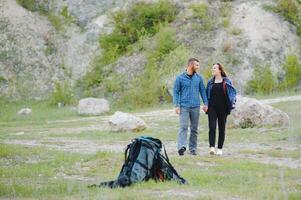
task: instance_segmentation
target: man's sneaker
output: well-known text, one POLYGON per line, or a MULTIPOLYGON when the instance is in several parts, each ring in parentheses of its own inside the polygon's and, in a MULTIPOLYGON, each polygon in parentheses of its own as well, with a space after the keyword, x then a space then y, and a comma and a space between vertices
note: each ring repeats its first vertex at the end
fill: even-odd
POLYGON ((178 154, 181 156, 183 156, 185 151, 187 150, 185 149, 187 148, 183 147, 178 150, 178 154))
POLYGON ((215 148, 214 147, 210 147, 209 154, 211 155, 215 155, 216 153, 215 148))
POLYGON ((218 147, 216 155, 217 154, 218 155, 222 155, 223 153, 222 149, 219 149, 218 147))
POLYGON ((198 155, 197 154, 195 150, 193 150, 189 152, 191 153, 189 154, 196 156, 194 155, 198 155))

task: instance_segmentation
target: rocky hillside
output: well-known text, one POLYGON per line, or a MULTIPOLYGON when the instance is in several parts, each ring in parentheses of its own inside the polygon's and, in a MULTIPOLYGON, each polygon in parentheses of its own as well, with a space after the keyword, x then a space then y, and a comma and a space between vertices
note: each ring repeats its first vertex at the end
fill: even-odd
MULTIPOLYGON (((126 1, 88 0, 84 1, 76 0, 30 0, 31 4, 27 5, 21 0, 0 0, 0 89, 1 95, 14 99, 27 98, 43 98, 48 96, 53 89, 55 82, 67 82, 74 86, 81 88, 82 79, 87 80, 87 73, 104 73, 101 81, 94 81, 98 84, 86 84, 89 91, 78 93, 82 95, 105 96, 114 98, 121 97, 125 91, 137 86, 137 77, 146 75, 145 71, 149 70, 149 53, 160 39, 160 31, 150 36, 141 38, 125 53, 106 65, 99 71, 93 71, 98 58, 105 53, 99 42, 104 34, 113 33, 115 26, 112 16, 118 11, 130 9, 137 1, 130 0, 126 1)), ((176 17, 165 26, 172 30, 162 34, 171 34, 176 44, 171 50, 166 52, 154 66, 159 66, 161 86, 170 93, 175 75, 184 69, 186 60, 191 56, 197 57, 201 60, 202 72, 208 77, 208 66, 216 61, 224 63, 239 90, 243 93, 247 80, 251 80, 253 68, 257 65, 269 65, 275 75, 282 71, 281 67, 288 55, 293 54, 300 58, 301 56, 300 39, 297 35, 297 27, 278 14, 267 9, 265 5, 276 5, 277 1, 244 0, 226 1, 198 1, 190 0, 184 1, 174 0, 170 3, 176 7, 176 17), (161 70, 162 66, 170 66, 165 68, 161 70)), ((149 85, 155 79, 150 78, 149 85)), ((158 1, 148 0, 149 3, 158 1)))

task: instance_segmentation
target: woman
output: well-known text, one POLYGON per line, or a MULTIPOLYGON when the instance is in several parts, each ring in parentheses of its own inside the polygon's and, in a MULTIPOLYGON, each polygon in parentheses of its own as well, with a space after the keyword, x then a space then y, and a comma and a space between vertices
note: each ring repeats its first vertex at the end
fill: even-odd
POLYGON ((225 138, 225 131, 227 115, 229 114, 234 107, 236 100, 236 91, 226 73, 223 65, 219 63, 215 63, 212 68, 212 73, 213 77, 208 82, 206 90, 208 99, 208 110, 207 110, 209 126, 209 146, 210 148, 209 153, 212 155, 222 155, 223 151, 222 150, 225 138), (216 127, 218 121, 219 136, 218 134, 218 147, 216 152, 215 148, 215 143, 216 127))

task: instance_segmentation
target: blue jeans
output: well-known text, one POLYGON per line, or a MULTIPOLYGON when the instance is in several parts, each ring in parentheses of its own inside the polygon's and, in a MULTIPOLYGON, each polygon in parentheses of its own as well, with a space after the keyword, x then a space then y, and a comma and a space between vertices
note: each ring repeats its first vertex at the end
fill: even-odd
POLYGON ((188 127, 190 123, 190 131, 189 146, 189 150, 192 151, 196 151, 197 147, 197 143, 198 127, 199 119, 200 107, 189 108, 185 107, 181 107, 180 110, 180 114, 179 118, 180 126, 178 134, 178 149, 182 148, 183 147, 187 148, 187 137, 188 127))

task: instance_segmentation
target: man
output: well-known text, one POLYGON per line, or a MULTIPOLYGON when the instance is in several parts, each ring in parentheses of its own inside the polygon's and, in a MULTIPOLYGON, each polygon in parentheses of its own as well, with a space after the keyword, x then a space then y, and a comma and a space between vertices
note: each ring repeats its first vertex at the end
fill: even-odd
POLYGON ((197 155, 196 151, 197 149, 197 143, 198 127, 200 108, 200 94, 205 105, 202 109, 205 112, 207 112, 208 106, 207 108, 208 102, 206 92, 202 76, 196 73, 200 66, 198 59, 194 58, 189 58, 186 72, 179 75, 176 79, 174 85, 173 98, 173 102, 175 107, 175 111, 179 116, 179 120, 180 126, 178 134, 178 152, 181 157, 186 150, 187 142, 187 134, 189 123, 190 121, 190 128, 189 149, 191 155, 197 155))

